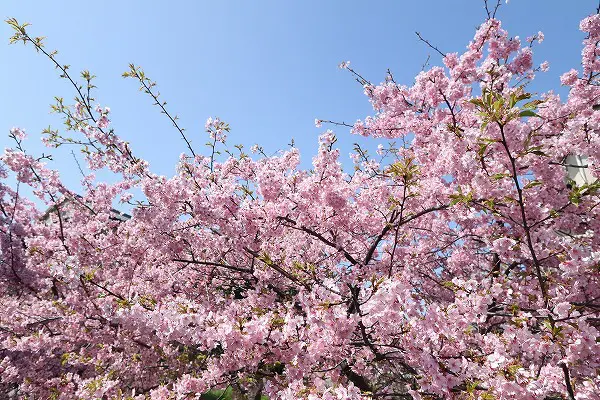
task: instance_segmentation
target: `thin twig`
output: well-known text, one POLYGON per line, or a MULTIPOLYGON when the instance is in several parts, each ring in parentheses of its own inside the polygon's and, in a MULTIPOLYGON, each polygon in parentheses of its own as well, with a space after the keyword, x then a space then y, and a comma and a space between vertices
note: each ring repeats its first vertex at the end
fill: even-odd
POLYGON ((73 150, 71 150, 71 153, 80 172, 84 179, 86 176, 73 150))
POLYGON ((564 375, 565 382, 567 389, 568 394, 569 396, 569 400, 575 400, 576 398, 575 396, 573 387, 571 382, 569 370, 565 362, 560 362, 559 365, 563 371, 564 375))
POLYGON ((155 84, 155 83, 146 78, 143 72, 140 75, 140 67, 135 67, 132 63, 130 66, 132 74, 128 76, 133 76, 138 79, 138 80, 143 87, 146 93, 150 95, 155 102, 155 105, 159 106, 163 114, 164 114, 169 118, 173 125, 179 132, 181 136, 184 140, 193 157, 197 156, 196 155, 192 147, 190 142, 184 132, 184 129, 180 127, 176 121, 177 117, 173 117, 167 110, 165 107, 166 102, 159 101, 159 94, 155 94, 151 89, 155 84))
POLYGON ((428 66, 431 56, 429 53, 425 61, 422 66, 421 71, 424 71, 427 66, 428 66))
POLYGON ((445 57, 446 54, 443 52, 437 47, 433 45, 427 40, 423 38, 419 32, 415 32, 418 38, 439 54, 443 57, 445 57))
POLYGON ((497 0, 497 2, 494 7, 493 10, 490 9, 488 5, 488 0, 484 0, 484 4, 488 19, 494 19, 496 15, 497 11, 501 4, 501 0, 497 0))

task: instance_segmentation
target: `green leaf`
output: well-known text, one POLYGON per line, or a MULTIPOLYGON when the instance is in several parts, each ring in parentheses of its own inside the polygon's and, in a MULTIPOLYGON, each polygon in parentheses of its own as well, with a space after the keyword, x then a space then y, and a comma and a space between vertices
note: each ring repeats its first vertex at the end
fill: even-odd
POLYGON ((493 108, 495 112, 499 112, 504 104, 504 100, 505 99, 501 98, 497 100, 493 103, 493 108))
POLYGON ((535 111, 529 110, 524 110, 519 113, 519 117, 539 117, 539 115, 534 112, 535 111))
POLYGON ((531 98, 531 93, 530 93, 524 92, 526 93, 523 93, 518 96, 517 97, 517 102, 520 101, 525 100, 531 98))
POLYGON ((542 182, 535 180, 532 181, 528 183, 528 184, 524 186, 524 189, 527 189, 542 185, 542 182))
POLYGON ((571 203, 575 205, 579 205, 581 201, 581 198, 579 193, 575 191, 574 191, 569 194, 569 199, 571 203))
POLYGON ((543 100, 534 100, 524 104, 523 107, 525 109, 533 109, 537 108, 538 105, 543 103, 543 100))
POLYGON ((449 204, 451 206, 453 206, 461 202, 461 196, 455 195, 449 195, 450 199, 452 199, 449 204))
POLYGON ((483 144, 483 143, 478 146, 480 146, 478 150, 477 154, 481 159, 485 153, 489 144, 483 144))
POLYGON ((484 104, 482 100, 478 98, 474 98, 474 99, 469 100, 469 102, 481 108, 483 108, 484 104))
POLYGON ((493 175, 490 177, 494 180, 499 180, 509 176, 511 175, 504 173, 497 173, 493 175))
POLYGON ((511 93, 509 101, 509 107, 512 108, 517 102, 515 93, 511 93))

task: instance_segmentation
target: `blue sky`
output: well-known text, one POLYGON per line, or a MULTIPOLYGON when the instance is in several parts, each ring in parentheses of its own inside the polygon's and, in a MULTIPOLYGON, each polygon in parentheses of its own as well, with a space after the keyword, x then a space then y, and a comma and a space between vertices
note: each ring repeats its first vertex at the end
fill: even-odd
MULTIPOLYGON (((98 76, 96 98, 100 104, 111 107, 113 126, 121 136, 130 142, 135 153, 149 160, 154 172, 172 176, 175 163, 186 145, 167 120, 138 89, 134 81, 120 78, 130 62, 141 65, 149 77, 156 81, 170 112, 178 115, 197 149, 202 149, 205 142, 204 123, 208 116, 218 116, 231 124, 230 144, 261 144, 269 154, 286 147, 292 137, 302 152, 304 166, 308 167, 317 147, 317 137, 324 129, 314 128, 315 118, 352 122, 371 113, 370 106, 360 87, 347 72, 336 68, 341 61, 350 60, 354 68, 375 84, 384 80, 387 67, 392 70, 398 82, 410 84, 430 53, 432 65, 441 63, 441 58, 417 39, 414 32, 418 31, 445 52, 462 51, 485 16, 483 2, 476 0, 435 1, 236 1, 141 1, 103 2, 2 0, 2 15, 31 23, 30 34, 47 37, 47 48, 59 50, 60 63, 70 64, 73 74, 85 68, 98 76)), ((15 125, 24 128, 31 137, 25 145, 35 155, 45 151, 39 140, 41 130, 49 125, 60 128, 60 118, 48 112, 54 96, 72 99, 73 91, 44 57, 21 45, 8 46, 10 28, 4 24, 0 29, 0 111, 0 148, 9 147, 8 130, 15 125)), ((535 62, 550 61, 550 71, 537 79, 534 90, 559 89, 559 75, 578 65, 583 35, 578 29, 579 20, 596 10, 597 0, 560 1, 513 0, 500 8, 498 15, 511 35, 528 36, 542 30, 547 39, 535 49, 535 62)), ((80 177, 69 150, 57 152, 53 164, 70 186, 76 188, 80 177)), ((336 130, 345 158, 356 141, 373 147, 378 143, 351 135, 345 127, 336 130)))

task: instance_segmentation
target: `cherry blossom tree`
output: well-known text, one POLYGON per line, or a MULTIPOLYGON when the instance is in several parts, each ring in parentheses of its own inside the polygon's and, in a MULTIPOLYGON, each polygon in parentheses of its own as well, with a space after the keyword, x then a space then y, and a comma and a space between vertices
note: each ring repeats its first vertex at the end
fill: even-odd
POLYGON ((375 114, 353 125, 353 133, 392 141, 372 156, 358 146, 351 156, 354 170, 346 173, 333 131, 322 133, 311 171, 299 168, 299 152, 293 147, 273 157, 227 145, 228 124, 213 118, 205 124, 210 143, 206 156, 194 149, 143 70, 133 65, 124 75, 137 81, 188 144, 173 177, 158 176, 111 128, 109 108, 98 106, 93 96, 93 76, 85 70, 78 81, 45 45, 14 19, 6 21, 16 30, 11 41, 29 44, 52 61, 75 91, 74 105, 59 101, 54 109, 64 117, 65 130, 44 132, 47 146, 73 145, 81 150, 89 170, 110 169, 117 179, 109 185, 86 174, 81 194, 68 189, 44 159, 26 152, 23 129, 11 130, 14 146, 1 156, 0 211, 0 392, 5 399, 193 399, 208 391, 232 389, 236 397, 280 399, 600 399, 600 367, 600 183, 594 179, 581 183, 566 177, 567 158, 585 156, 587 176, 600 176, 600 74, 600 14, 585 17, 580 26, 585 33, 581 66, 561 76, 569 96, 528 93, 528 85, 548 64, 533 65, 532 44, 543 39, 541 32, 525 41, 509 36, 491 11, 463 53, 443 54, 443 64, 420 72, 411 86, 397 83, 391 74, 379 85, 370 84, 346 63, 341 65, 360 80, 375 114), (112 209, 115 202, 131 204, 132 218, 115 219, 112 209), (32 188, 37 204, 22 196, 24 186, 32 188), (132 200, 135 191, 143 193, 143 200, 132 200))

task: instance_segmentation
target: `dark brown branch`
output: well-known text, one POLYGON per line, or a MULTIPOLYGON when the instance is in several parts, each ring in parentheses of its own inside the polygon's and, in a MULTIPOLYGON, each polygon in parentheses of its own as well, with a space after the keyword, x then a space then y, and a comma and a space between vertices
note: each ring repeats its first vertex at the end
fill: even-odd
POLYGON ((569 400, 576 400, 573 387, 571 382, 570 375, 568 367, 565 362, 559 362, 558 366, 559 365, 563 371, 566 386, 569 397, 569 400))
MULTIPOLYGON (((92 280, 87 280, 89 283, 104 291, 108 294, 122 301, 127 301, 127 299, 120 295, 112 291, 106 287, 99 284, 99 283, 95 282, 92 280)), ((82 275, 80 275, 80 280, 83 284, 85 281, 85 277, 82 275)))
POLYGON ((63 319, 59 316, 55 317, 49 317, 35 322, 29 323, 25 326, 29 329, 32 329, 39 325, 45 325, 51 322, 52 322, 63 319))
POLYGON ((443 52, 438 48, 432 44, 426 39, 423 38, 419 32, 415 32, 415 33, 419 39, 423 42, 429 47, 435 51, 443 57, 445 57, 445 53, 443 52))
POLYGON ((518 194, 518 202, 520 210, 522 222, 522 227, 525 233, 528 248, 532 257, 533 262, 537 279, 539 283, 545 306, 548 307, 548 294, 544 278, 541 271, 541 266, 535 251, 531 234, 531 229, 527 221, 523 193, 518 177, 518 172, 515 159, 512 155, 508 146, 504 130, 504 124, 498 123, 502 139, 501 142, 506 152, 510 162, 512 178, 518 194))
MULTIPOLYGON (((94 117, 92 107, 90 103, 89 92, 89 87, 88 91, 87 101, 86 97, 82 91, 82 87, 76 83, 67 71, 68 66, 63 66, 56 60, 54 56, 57 52, 48 53, 40 43, 30 37, 27 33, 23 32, 24 41, 29 41, 35 48, 39 52, 43 54, 54 64, 56 68, 60 70, 62 74, 61 77, 67 79, 75 89, 78 97, 81 101, 81 103, 85 108, 91 120, 97 125, 98 120, 94 117)), ((117 145, 111 145, 112 148, 121 154, 125 154, 134 165, 139 161, 132 154, 127 146, 123 152, 117 145)), ((105 133, 103 129, 99 127, 96 127, 100 132, 105 133)))
POLYGON ((373 392, 373 389, 367 380, 362 376, 353 371, 350 367, 347 362, 344 362, 341 369, 342 374, 359 389, 363 392, 373 392))
POLYGON ((275 263, 272 262, 268 262, 262 257, 258 251, 254 251, 247 247, 243 248, 250 254, 256 258, 262 261, 264 264, 280 273, 291 281, 305 288, 310 289, 309 285, 306 283, 301 281, 296 277, 291 274, 275 263))
MULTIPOLYGON (((132 72, 135 72, 135 76, 143 86, 147 94, 149 94, 155 102, 155 105, 159 106, 163 114, 164 114, 169 118, 173 125, 179 132, 181 136, 184 140, 186 144, 192 155, 195 157, 196 155, 192 147, 190 142, 184 133, 184 129, 179 126, 176 121, 176 117, 172 117, 170 113, 166 110, 165 106, 166 102, 161 102, 156 94, 152 92, 151 88, 146 81, 144 75, 140 75, 138 71, 140 67, 136 68, 133 64, 131 66, 132 72)), ((156 84, 150 81, 150 85, 154 85, 156 84)))
POLYGON ((324 243, 330 247, 334 248, 342 252, 344 256, 350 263, 354 265, 358 264, 358 261, 350 254, 346 250, 342 249, 335 243, 329 240, 319 233, 307 227, 301 226, 295 226, 298 224, 293 220, 288 217, 278 217, 278 219, 282 220, 289 223, 291 225, 285 225, 291 228, 303 231, 317 238, 324 243))
POLYGON ((421 71, 425 71, 426 67, 430 64, 429 63, 431 56, 429 53, 425 61, 422 66, 421 71))
POLYGON ((244 273, 252 273, 252 270, 246 268, 220 263, 208 261, 191 260, 175 258, 171 261, 185 263, 211 266, 215 266, 220 267, 231 270, 244 273))
POLYGON ((395 212, 393 212, 389 222, 386 225, 381 232, 376 238, 373 242, 369 249, 367 253, 363 264, 366 265, 369 263, 380 242, 391 229, 395 227, 393 223, 396 217, 395 212))
POLYGON ((420 217, 421 216, 432 212, 439 211, 447 209, 450 206, 448 205, 443 204, 443 205, 432 207, 411 215, 407 218, 402 220, 401 223, 404 224, 413 220, 420 217))
POLYGON ((499 8, 501 4, 501 0, 498 0, 493 9, 490 8, 488 4, 488 0, 484 0, 484 5, 488 19, 494 19, 499 8))

